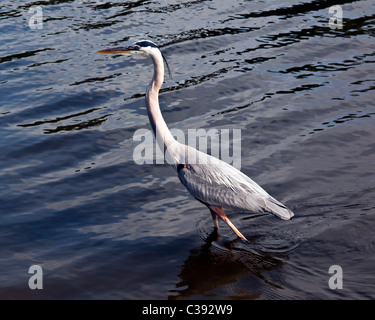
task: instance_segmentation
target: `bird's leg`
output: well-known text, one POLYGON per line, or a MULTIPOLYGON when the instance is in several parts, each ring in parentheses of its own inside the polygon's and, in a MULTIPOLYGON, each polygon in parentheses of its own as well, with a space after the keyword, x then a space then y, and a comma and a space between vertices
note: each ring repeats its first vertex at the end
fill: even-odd
POLYGON ((217 217, 219 216, 223 221, 227 223, 230 228, 235 232, 237 236, 244 240, 248 241, 241 233, 231 222, 224 212, 221 207, 209 207, 212 216, 214 220, 215 228, 218 228, 218 224, 217 217), (215 214, 215 219, 214 217, 215 214))
POLYGON ((215 230, 218 231, 219 227, 218 222, 218 216, 214 210, 213 210, 209 207, 211 214, 213 219, 214 225, 215 230))

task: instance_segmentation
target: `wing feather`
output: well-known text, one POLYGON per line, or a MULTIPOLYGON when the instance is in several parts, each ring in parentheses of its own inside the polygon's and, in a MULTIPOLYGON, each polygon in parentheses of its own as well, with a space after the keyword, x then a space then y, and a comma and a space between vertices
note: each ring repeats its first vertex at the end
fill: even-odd
POLYGON ((287 208, 281 203, 272 197, 262 188, 247 176, 232 166, 218 159, 193 149, 193 151, 189 150, 189 152, 196 152, 195 156, 196 164, 184 165, 177 168, 179 178, 182 183, 194 197, 201 201, 210 205, 243 210, 254 212, 270 212, 283 219, 290 219, 293 215, 292 211, 287 208))

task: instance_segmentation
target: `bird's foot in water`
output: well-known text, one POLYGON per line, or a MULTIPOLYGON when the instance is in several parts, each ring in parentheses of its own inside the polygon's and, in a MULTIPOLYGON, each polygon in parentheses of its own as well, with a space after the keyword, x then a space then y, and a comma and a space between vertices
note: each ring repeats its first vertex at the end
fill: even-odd
POLYGON ((213 232, 207 237, 206 242, 210 244, 214 244, 218 247, 224 248, 228 250, 229 250, 233 249, 234 245, 239 242, 248 243, 248 240, 238 237, 234 240, 230 240, 221 236, 218 229, 214 228, 213 232))

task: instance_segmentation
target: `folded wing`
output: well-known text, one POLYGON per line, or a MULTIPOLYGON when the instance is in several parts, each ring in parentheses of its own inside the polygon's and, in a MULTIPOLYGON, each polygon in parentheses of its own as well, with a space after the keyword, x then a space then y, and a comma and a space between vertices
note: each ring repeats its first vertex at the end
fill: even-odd
POLYGON ((199 155, 198 160, 196 164, 186 165, 181 164, 177 166, 178 175, 181 182, 195 198, 209 205, 250 211, 254 213, 263 212, 269 212, 283 219, 287 220, 294 216, 292 211, 271 196, 256 183, 247 176, 232 166, 222 161, 200 152, 196 151, 199 155))

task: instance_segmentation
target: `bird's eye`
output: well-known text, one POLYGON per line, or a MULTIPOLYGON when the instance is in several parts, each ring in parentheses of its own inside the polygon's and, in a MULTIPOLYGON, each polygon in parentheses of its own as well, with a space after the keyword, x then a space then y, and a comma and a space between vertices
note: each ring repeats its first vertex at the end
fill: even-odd
POLYGON ((134 46, 136 50, 138 50, 142 47, 138 46, 140 45, 136 45, 134 46))

